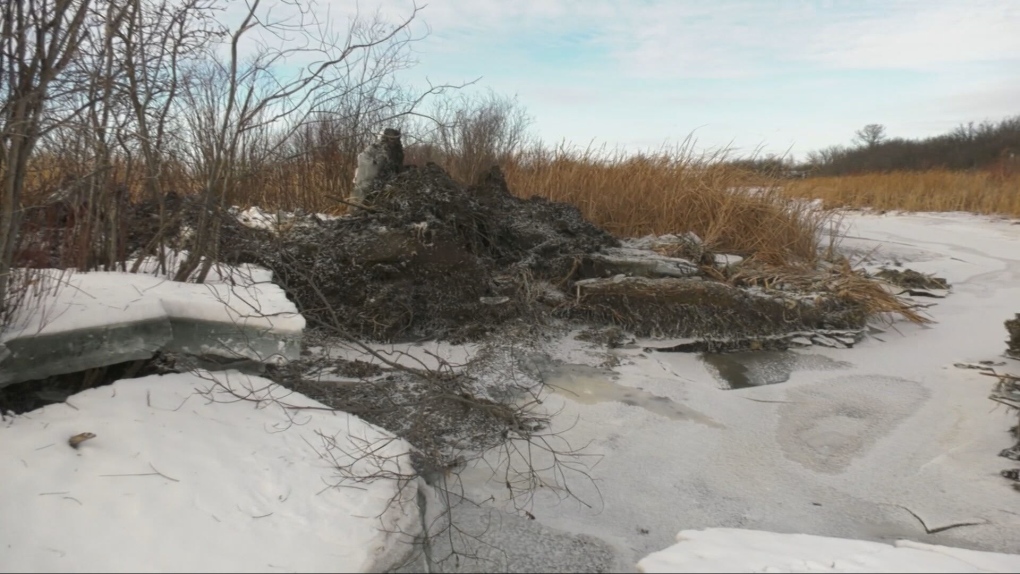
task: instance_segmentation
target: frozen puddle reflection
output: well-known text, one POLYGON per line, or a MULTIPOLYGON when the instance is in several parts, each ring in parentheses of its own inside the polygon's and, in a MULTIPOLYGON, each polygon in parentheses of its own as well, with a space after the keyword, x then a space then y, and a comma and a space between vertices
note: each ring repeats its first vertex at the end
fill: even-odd
POLYGON ((852 367, 851 363, 835 360, 821 355, 811 354, 803 354, 787 351, 751 351, 728 353, 705 353, 700 356, 715 378, 725 385, 725 389, 739 389, 786 382, 789 378, 792 372, 799 370, 834 370, 852 367))
POLYGON ((669 398, 656 395, 644 390, 617 384, 613 379, 615 374, 611 371, 585 365, 560 363, 546 366, 543 370, 543 382, 553 391, 584 404, 593 404, 611 401, 642 408, 652 413, 676 420, 686 420, 721 427, 717 422, 701 413, 675 402, 669 398))

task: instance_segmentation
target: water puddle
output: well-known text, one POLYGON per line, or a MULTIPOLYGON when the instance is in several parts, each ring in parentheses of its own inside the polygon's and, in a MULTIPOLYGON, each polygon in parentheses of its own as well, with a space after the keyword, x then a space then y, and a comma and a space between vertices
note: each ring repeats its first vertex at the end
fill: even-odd
POLYGON ((756 351, 752 352, 718 353, 705 353, 700 356, 717 380, 724 384, 727 390, 732 390, 786 382, 795 370, 833 370, 851 367, 851 363, 835 360, 821 355, 796 353, 785 351, 756 351))
POLYGON ((620 385, 614 382, 615 374, 611 371, 583 365, 561 363, 547 366, 543 371, 543 381, 551 390, 584 404, 593 404, 612 401, 642 408, 652 413, 675 420, 684 420, 702 423, 717 427, 723 426, 710 418, 694 410, 677 403, 666 397, 656 395, 641 389, 620 385))

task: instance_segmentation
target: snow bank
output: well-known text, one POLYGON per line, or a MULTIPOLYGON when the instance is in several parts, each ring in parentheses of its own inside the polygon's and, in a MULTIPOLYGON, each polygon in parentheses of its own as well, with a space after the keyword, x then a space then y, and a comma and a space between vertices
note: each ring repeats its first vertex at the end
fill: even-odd
POLYGON ((214 374, 222 385, 192 374, 179 374, 126 380, 71 396, 66 404, 57 404, 0 422, 0 458, 6 462, 0 500, 0 571, 265 571, 270 570, 359 572, 387 570, 410 551, 408 544, 419 531, 416 483, 389 477, 341 484, 337 465, 352 464, 357 476, 381 472, 404 476, 411 473, 407 444, 351 415, 322 409, 319 403, 261 379, 231 372, 214 374), (75 449, 68 445, 69 437, 85 432, 97 435, 75 449), (350 455, 370 447, 377 456, 354 461, 350 455), (232 388, 251 400, 240 400, 225 389, 232 388), (274 398, 299 409, 284 409, 274 398))
POLYGON ((647 556, 638 563, 639 571, 648 573, 663 572, 1020 572, 1020 555, 1002 554, 923 544, 902 540, 892 545, 875 542, 834 538, 802 534, 783 534, 760 531, 725 528, 711 528, 702 530, 683 530, 677 536, 678 544, 647 556))
POLYGON ((249 281, 198 284, 174 282, 151 275, 107 272, 78 273, 59 279, 64 283, 57 292, 46 295, 31 305, 0 338, 13 354, 0 369, 0 385, 149 357, 158 349, 197 355, 212 355, 235 359, 243 358, 263 362, 281 362, 294 359, 300 354, 300 340, 305 321, 280 287, 269 282, 267 270, 263 275, 249 273, 249 281))
POLYGON ((168 317, 172 319, 191 319, 229 323, 246 328, 296 333, 304 329, 305 321, 277 285, 268 282, 234 285, 215 283, 198 284, 175 282, 149 275, 113 272, 90 272, 70 274, 55 296, 44 297, 28 315, 19 318, 14 328, 3 335, 3 340, 131 322, 168 317))

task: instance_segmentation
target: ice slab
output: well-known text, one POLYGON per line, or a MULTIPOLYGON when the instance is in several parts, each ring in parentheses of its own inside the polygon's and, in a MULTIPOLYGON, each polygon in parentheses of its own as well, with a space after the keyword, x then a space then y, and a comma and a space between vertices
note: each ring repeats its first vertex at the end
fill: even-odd
POLYGON ((60 275, 61 288, 34 301, 0 338, 8 353, 7 358, 0 357, 0 386, 60 374, 150 357, 159 350, 202 356, 213 356, 269 363, 285 362, 299 357, 301 336, 305 322, 281 288, 269 282, 192 284, 173 282, 149 275, 107 272, 60 275))

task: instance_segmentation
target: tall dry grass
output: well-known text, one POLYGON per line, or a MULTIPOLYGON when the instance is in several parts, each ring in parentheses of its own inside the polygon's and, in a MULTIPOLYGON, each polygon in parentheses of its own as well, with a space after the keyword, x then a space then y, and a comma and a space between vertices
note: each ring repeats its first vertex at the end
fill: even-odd
POLYGON ((882 210, 925 211, 947 212, 959 211, 1020 217, 1020 170, 959 172, 943 170, 930 170, 922 172, 901 172, 832 177, 823 177, 787 182, 784 186, 784 193, 791 197, 823 200, 826 207, 871 208, 882 210))
POLYGON ((522 154, 504 165, 504 173, 512 191, 525 198, 533 195, 576 205, 587 218, 617 236, 695 232, 713 249, 757 258, 777 265, 814 261, 817 256, 821 230, 829 220, 829 215, 790 200, 781 193, 778 180, 763 180, 762 176, 722 163, 719 156, 697 157, 687 147, 681 146, 651 155, 634 156, 600 150, 571 151, 538 149, 522 154))

